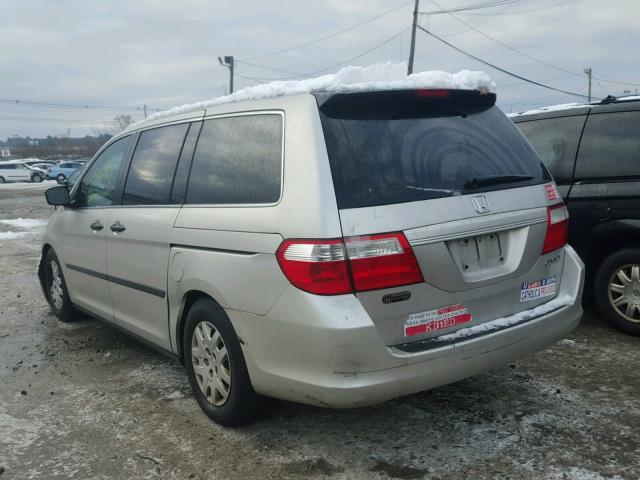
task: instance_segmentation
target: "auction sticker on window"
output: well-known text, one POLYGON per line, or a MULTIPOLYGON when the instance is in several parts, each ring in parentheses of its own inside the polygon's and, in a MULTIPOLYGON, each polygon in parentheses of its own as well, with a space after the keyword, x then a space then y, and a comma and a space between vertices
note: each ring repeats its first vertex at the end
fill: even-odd
POLYGON ((522 284, 520 295, 520 302, 526 302, 550 296, 555 295, 556 291, 556 277, 552 276, 533 282, 526 282, 522 284))
POLYGON ((467 307, 461 304, 457 304, 423 312, 410 314, 404 326, 404 332, 406 337, 445 329, 457 325, 472 321, 472 316, 468 311, 467 307))

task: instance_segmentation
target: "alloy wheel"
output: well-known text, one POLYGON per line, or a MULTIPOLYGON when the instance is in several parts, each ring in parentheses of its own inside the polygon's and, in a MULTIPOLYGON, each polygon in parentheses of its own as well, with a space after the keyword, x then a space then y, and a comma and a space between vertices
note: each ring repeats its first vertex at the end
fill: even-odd
POLYGON ((215 406, 222 406, 227 402, 231 388, 231 371, 229 354, 223 339, 220 333, 213 324, 207 321, 202 321, 196 325, 192 335, 191 348, 192 365, 199 388, 209 403, 215 406))
POLYGON ((634 264, 629 264, 619 268, 614 272, 610 278, 608 286, 608 294, 609 302, 617 313, 626 320, 635 323, 640 323, 640 265, 634 264))

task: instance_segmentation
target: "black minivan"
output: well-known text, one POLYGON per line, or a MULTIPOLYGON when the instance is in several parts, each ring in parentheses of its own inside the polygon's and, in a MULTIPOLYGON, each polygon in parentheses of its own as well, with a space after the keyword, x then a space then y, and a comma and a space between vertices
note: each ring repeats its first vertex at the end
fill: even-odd
POLYGON ((542 109, 510 116, 529 140, 552 174, 569 209, 570 215, 569 241, 585 262, 587 269, 587 285, 595 298, 598 309, 614 326, 630 334, 640 335, 640 96, 623 98, 608 97, 599 103, 542 109))

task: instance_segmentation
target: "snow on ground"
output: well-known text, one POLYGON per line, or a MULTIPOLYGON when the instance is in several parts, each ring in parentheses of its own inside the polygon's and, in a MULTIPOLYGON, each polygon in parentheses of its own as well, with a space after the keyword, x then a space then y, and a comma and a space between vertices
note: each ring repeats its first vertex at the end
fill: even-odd
POLYGON ((28 183, 24 182, 8 183, 0 183, 0 191, 6 190, 25 189, 45 189, 53 186, 57 186, 59 184, 54 180, 50 180, 37 183, 28 183))
POLYGON ((8 219, 0 220, 0 240, 12 240, 27 237, 36 234, 42 234, 47 224, 47 220, 18 218, 16 219, 8 219), (5 230, 8 226, 12 230, 5 230))
POLYGON ((416 89, 435 89, 439 88, 494 91, 495 84, 486 72, 465 70, 455 73, 440 71, 423 71, 406 76, 407 66, 406 62, 395 63, 387 62, 364 67, 356 66, 347 66, 335 73, 302 80, 278 81, 244 88, 231 94, 200 102, 184 105, 151 115, 147 120, 197 109, 204 109, 211 106, 231 102, 319 92, 351 92, 381 90, 416 89))

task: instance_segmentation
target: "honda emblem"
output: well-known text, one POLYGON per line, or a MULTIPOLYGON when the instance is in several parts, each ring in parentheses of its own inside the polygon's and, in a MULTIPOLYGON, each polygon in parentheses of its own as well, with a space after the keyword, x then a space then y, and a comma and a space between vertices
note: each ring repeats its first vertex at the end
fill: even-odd
POLYGON ((475 211, 479 214, 485 214, 490 212, 490 207, 488 199, 486 195, 477 195, 472 197, 472 201, 475 211))

